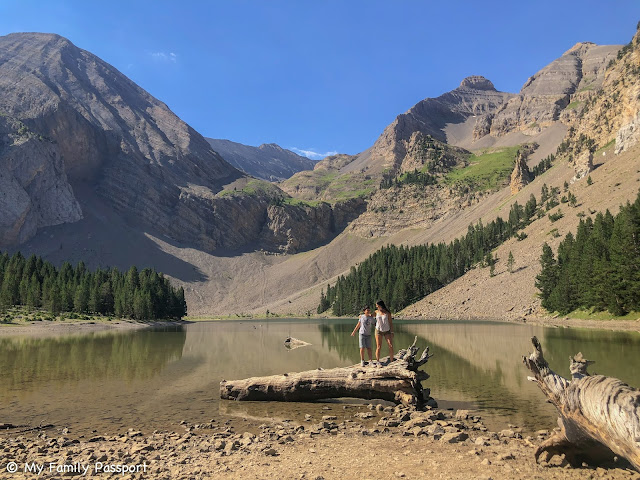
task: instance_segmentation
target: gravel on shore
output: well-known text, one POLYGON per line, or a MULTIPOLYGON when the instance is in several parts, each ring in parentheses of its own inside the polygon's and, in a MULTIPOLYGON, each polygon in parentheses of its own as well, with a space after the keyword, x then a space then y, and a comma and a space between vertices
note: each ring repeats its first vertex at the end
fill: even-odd
POLYGON ((183 480, 216 478, 235 479, 257 478, 338 479, 396 478, 505 479, 640 479, 640 475, 623 462, 609 466, 572 468, 560 457, 534 462, 535 447, 552 433, 546 429, 528 435, 514 425, 499 432, 491 432, 484 425, 481 418, 466 410, 451 411, 434 409, 418 412, 401 406, 387 407, 370 405, 370 410, 355 413, 339 423, 334 415, 308 416, 299 424, 287 420, 259 425, 252 431, 214 420, 200 424, 180 423, 181 431, 145 433, 131 429, 114 436, 74 437, 68 429, 53 428, 42 431, 21 432, 17 428, 5 430, 0 434, 0 478, 13 479, 58 478, 66 476, 98 475, 102 478, 183 480), (32 470, 43 466, 40 476, 32 470), (16 473, 8 473, 9 467, 18 469, 16 473))

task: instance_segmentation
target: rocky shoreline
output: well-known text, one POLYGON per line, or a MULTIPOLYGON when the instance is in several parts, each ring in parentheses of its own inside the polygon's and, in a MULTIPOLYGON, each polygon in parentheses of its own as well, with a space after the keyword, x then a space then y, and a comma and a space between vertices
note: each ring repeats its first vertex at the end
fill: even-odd
POLYGON ((179 326, 187 324, 192 322, 183 320, 161 321, 152 321, 146 322, 127 319, 121 319, 112 321, 101 320, 97 321, 68 320, 58 321, 52 321, 46 320, 34 322, 23 322, 16 324, 0 324, 0 336, 11 336, 15 335, 40 336, 54 335, 77 334, 106 331, 123 331, 150 328, 155 328, 179 326))
POLYGON ((0 449, 3 460, 0 466, 0 478, 25 479, 99 475, 104 478, 138 479, 275 478, 324 479, 343 478, 399 478, 418 477, 508 479, 514 478, 565 479, 601 478, 618 479, 640 479, 640 474, 631 470, 624 462, 610 466, 572 468, 561 458, 545 459, 536 465, 533 454, 536 446, 550 434, 548 429, 529 434, 515 426, 496 432, 488 431, 481 418, 466 410, 453 411, 434 409, 414 411, 402 406, 369 405, 369 410, 348 405, 324 407, 320 419, 308 415, 299 423, 287 420, 265 423, 252 428, 214 420, 200 424, 181 423, 177 432, 154 432, 148 434, 132 429, 114 436, 75 437, 66 429, 50 429, 20 433, 17 427, 0 433, 0 449), (337 408, 354 410, 343 422, 330 411, 337 408), (7 472, 17 467, 15 474, 7 472))
MULTIPOLYGON (((205 319, 197 318, 192 320, 143 322, 122 319, 117 321, 81 321, 75 320, 34 322, 15 324, 0 324, 0 336, 23 335, 31 336, 69 334, 96 332, 103 331, 116 331, 164 327, 179 326, 202 321, 218 321, 217 316, 205 319)), ((484 321, 536 325, 555 328, 583 328, 622 331, 633 331, 640 332, 640 320, 622 320, 618 319, 604 320, 594 320, 564 317, 540 316, 530 316, 514 318, 472 317, 431 318, 427 316, 405 315, 399 315, 395 316, 398 320, 419 321, 429 320, 436 321, 484 321)), ((262 317, 242 317, 228 321, 243 321, 266 320, 262 317)), ((311 317, 319 319, 330 318, 315 315, 311 317)), ((284 317, 273 317, 277 320, 284 317)))

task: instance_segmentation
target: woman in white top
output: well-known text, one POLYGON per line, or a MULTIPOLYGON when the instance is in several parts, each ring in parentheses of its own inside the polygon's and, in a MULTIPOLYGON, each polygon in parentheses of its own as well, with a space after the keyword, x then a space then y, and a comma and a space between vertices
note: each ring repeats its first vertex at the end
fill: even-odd
POLYGON ((388 344, 389 350, 389 362, 394 362, 393 337, 393 331, 392 316, 385 304, 381 299, 380 301, 376 302, 376 329, 375 327, 376 335, 376 360, 378 365, 379 363, 381 346, 384 338, 388 344))

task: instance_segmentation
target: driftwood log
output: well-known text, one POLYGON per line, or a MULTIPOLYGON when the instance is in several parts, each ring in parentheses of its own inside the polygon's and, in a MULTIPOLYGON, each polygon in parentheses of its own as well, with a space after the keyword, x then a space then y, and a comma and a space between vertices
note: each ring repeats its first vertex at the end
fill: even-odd
POLYGON ((427 362, 431 355, 427 346, 419 359, 415 358, 419 348, 415 346, 417 337, 408 349, 399 351, 394 362, 389 363, 387 358, 379 367, 357 365, 348 367, 325 369, 319 368, 315 370, 262 377, 254 377, 242 380, 227 381, 223 379, 220 383, 220 395, 222 399, 245 401, 281 401, 308 402, 332 398, 346 398, 379 399, 420 408, 427 404, 434 406, 435 402, 429 396, 429 390, 422 387, 421 382, 430 377, 427 373, 418 369, 427 362))
POLYGON ((284 343, 285 348, 292 350, 302 347, 311 345, 311 344, 305 341, 291 337, 287 337, 284 343))
POLYGON ((586 368, 594 362, 583 358, 582 353, 570 358, 570 370, 573 376, 570 381, 552 371, 543 356, 542 348, 537 338, 533 336, 532 341, 535 350, 531 355, 523 357, 524 363, 534 376, 528 379, 536 382, 542 391, 557 409, 560 416, 558 420, 560 430, 539 446, 535 453, 536 461, 544 451, 549 457, 564 454, 567 461, 576 467, 583 463, 596 464, 611 460, 617 455, 628 460, 640 472, 640 391, 631 387, 617 379, 600 375, 589 375, 586 368))

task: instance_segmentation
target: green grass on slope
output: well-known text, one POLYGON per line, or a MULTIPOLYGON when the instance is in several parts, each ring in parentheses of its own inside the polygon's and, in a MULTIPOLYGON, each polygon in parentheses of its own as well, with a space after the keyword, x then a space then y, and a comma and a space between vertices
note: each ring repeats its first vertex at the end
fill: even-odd
POLYGON ((515 146, 483 151, 479 154, 473 154, 469 159, 469 165, 465 167, 454 169, 445 176, 444 183, 451 186, 456 185, 467 186, 475 190, 490 190, 500 187, 504 181, 512 172, 517 152, 520 146, 515 146))
POLYGON ((257 179, 251 179, 242 189, 226 189, 217 193, 216 197, 221 197, 237 195, 255 195, 259 193, 266 194, 277 194, 278 188, 269 182, 257 179))
POLYGON ((607 143, 599 148, 595 151, 594 156, 596 156, 602 153, 603 151, 612 146, 615 145, 615 138, 613 138, 607 143))
MULTIPOLYGON (((334 203, 358 197, 366 197, 375 191, 379 180, 371 178, 365 178, 362 174, 330 172, 315 170, 303 176, 299 174, 284 182, 285 185, 292 187, 297 183, 304 188, 317 191, 317 198, 330 203, 334 203)), ((306 199, 306 203, 320 202, 316 199, 306 199)))
POLYGON ((295 206, 303 206, 316 207, 323 203, 322 201, 314 200, 306 200, 290 197, 283 199, 283 204, 295 206))
POLYGON ((365 179, 357 174, 342 174, 333 181, 326 189, 326 197, 332 201, 342 201, 353 198, 369 196, 376 188, 378 182, 374 179, 365 179))

